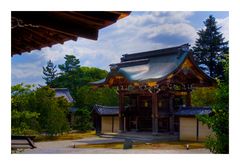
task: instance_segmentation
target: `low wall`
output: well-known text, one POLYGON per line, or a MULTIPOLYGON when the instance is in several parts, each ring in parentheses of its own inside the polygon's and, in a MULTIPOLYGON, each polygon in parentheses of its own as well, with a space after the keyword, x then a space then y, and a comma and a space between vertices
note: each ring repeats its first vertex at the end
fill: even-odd
POLYGON ((102 116, 101 121, 101 127, 102 125, 101 131, 102 133, 113 132, 118 132, 119 128, 119 117, 117 116, 102 116))
POLYGON ((212 133, 211 128, 210 130, 206 124, 205 126, 202 122, 198 121, 195 117, 180 117, 180 131, 179 129, 180 135, 180 140, 185 141, 202 141, 206 140, 207 136, 208 136, 212 133))

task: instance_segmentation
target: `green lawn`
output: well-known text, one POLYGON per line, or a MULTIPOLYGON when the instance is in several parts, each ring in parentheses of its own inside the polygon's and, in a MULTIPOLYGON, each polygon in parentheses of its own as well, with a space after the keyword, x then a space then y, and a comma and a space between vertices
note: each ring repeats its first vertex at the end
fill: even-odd
MULTIPOLYGON (((189 144, 189 148, 192 149, 206 148, 204 147, 204 143, 196 142, 160 142, 158 143, 134 143, 133 145, 133 149, 186 149, 186 145, 189 144)), ((113 142, 115 143, 111 143, 93 144, 76 145, 73 147, 78 148, 102 148, 119 149, 123 149, 123 143, 119 142, 113 142)))
POLYGON ((85 138, 92 137, 96 136, 96 132, 94 131, 88 131, 90 132, 80 133, 67 133, 62 135, 56 136, 48 136, 40 135, 36 137, 34 141, 49 141, 64 140, 69 140, 80 139, 85 138))

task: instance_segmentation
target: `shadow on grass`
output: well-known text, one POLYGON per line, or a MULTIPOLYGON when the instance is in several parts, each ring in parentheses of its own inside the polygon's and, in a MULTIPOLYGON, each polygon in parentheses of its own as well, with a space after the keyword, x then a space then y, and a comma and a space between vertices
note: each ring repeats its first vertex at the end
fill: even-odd
MULTIPOLYGON (((152 143, 134 143, 133 145, 133 149, 158 149, 169 150, 182 149, 186 149, 186 145, 188 144, 189 145, 189 149, 196 149, 205 148, 204 143, 198 142, 156 142, 152 143)), ((92 144, 85 144, 75 145, 72 147, 77 148, 101 148, 118 149, 123 149, 123 143, 121 142, 112 142, 110 143, 92 144)))

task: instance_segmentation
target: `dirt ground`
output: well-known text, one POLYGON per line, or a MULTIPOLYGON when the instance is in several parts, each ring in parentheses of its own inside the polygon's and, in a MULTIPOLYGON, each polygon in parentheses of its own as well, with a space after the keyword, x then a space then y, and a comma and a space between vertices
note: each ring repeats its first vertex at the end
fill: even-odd
POLYGON ((90 138, 86 138, 75 140, 69 140, 55 141, 41 142, 37 142, 34 144, 38 147, 35 149, 27 149, 20 151, 16 152, 22 154, 210 154, 210 150, 203 148, 194 148, 188 150, 183 147, 181 148, 177 147, 175 148, 171 146, 170 148, 166 147, 152 148, 139 148, 139 147, 131 149, 120 149, 92 147, 91 148, 87 147, 78 147, 80 148, 75 147, 75 146, 99 144, 110 143, 120 143, 124 141, 124 139, 110 138, 92 137, 88 137, 90 138))

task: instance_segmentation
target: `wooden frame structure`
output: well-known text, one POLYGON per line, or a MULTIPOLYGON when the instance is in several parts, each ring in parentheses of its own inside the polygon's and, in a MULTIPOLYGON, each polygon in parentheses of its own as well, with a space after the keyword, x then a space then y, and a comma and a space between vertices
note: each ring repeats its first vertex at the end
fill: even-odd
POLYGON ((213 86, 216 81, 207 75, 195 64, 188 43, 180 46, 146 52, 123 55, 120 63, 110 65, 111 71, 105 79, 90 84, 100 87, 102 86, 115 87, 118 89, 119 101, 119 131, 123 132, 131 130, 142 131, 151 131, 154 135, 163 132, 173 133, 179 130, 179 122, 178 118, 175 114, 181 106, 191 106, 191 92, 193 87, 202 87, 213 86))

